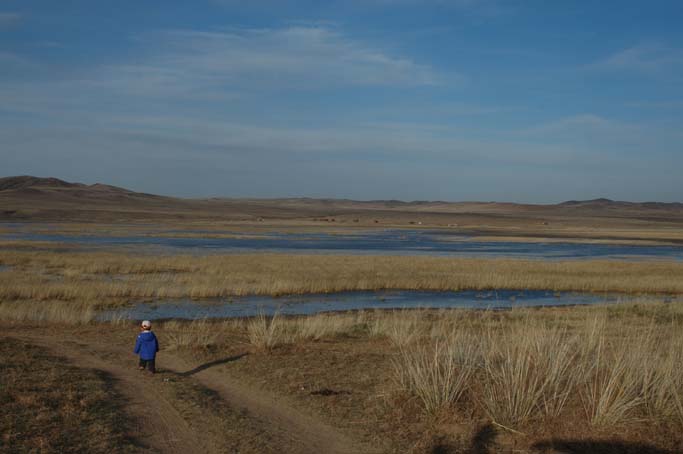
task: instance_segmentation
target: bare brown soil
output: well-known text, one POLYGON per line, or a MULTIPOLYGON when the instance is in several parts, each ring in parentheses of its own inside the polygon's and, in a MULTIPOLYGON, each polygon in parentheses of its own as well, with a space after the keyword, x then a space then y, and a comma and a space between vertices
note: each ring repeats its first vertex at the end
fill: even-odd
POLYGON ((190 368, 190 362, 168 353, 163 354, 160 373, 155 376, 136 370, 134 357, 119 332, 99 333, 91 328, 65 335, 60 329, 33 328, 29 329, 3 328, 4 334, 48 349, 56 355, 66 358, 75 366, 106 372, 113 378, 116 389, 124 397, 124 409, 128 417, 135 422, 134 429, 129 436, 144 443, 159 452, 172 453, 242 452, 247 453, 343 453, 374 452, 371 448, 354 442, 349 436, 288 405, 287 400, 262 391, 257 391, 248 385, 214 372, 212 368, 239 358, 224 358, 190 368), (201 394, 213 395, 213 404, 219 411, 201 404, 201 394), (199 399, 183 401, 192 392, 200 394, 199 399))

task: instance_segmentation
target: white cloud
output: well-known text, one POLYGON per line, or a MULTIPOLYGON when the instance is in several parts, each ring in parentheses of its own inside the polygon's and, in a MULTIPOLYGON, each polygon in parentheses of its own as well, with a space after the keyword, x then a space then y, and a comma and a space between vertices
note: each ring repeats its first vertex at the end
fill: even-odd
POLYGON ((6 78, 20 78, 25 75, 35 72, 39 69, 40 65, 35 62, 15 53, 0 50, 0 68, 2 68, 2 75, 6 78))
POLYGON ((683 50, 666 46, 656 43, 643 43, 632 47, 621 50, 590 66, 590 68, 599 70, 620 71, 634 71, 644 73, 658 73, 677 68, 679 69, 683 67, 683 50))
POLYGON ((585 113, 566 117, 546 123, 521 131, 522 134, 531 135, 539 135, 573 133, 580 131, 608 131, 617 129, 621 129, 621 126, 601 116, 589 113, 585 113))
POLYGON ((440 83, 440 78, 431 67, 417 63, 408 58, 392 56, 380 50, 356 41, 328 28, 296 26, 282 29, 258 29, 218 32, 206 32, 178 30, 145 35, 138 38, 149 50, 147 55, 135 62, 111 65, 102 68, 92 79, 92 84, 103 88, 135 94, 184 95, 196 96, 206 93, 214 94, 221 91, 254 90, 273 90, 285 88, 314 89, 348 86, 424 86, 440 83))
POLYGON ((14 25, 21 21, 22 16, 18 13, 12 12, 0 12, 0 28, 14 25))

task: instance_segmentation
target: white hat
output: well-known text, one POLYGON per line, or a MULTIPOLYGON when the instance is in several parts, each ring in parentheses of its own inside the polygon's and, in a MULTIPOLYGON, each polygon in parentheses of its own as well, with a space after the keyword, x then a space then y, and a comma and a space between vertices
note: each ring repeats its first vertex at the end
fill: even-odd
POLYGON ((151 322, 148 320, 144 320, 143 322, 142 320, 141 326, 144 328, 150 328, 151 326, 151 322))

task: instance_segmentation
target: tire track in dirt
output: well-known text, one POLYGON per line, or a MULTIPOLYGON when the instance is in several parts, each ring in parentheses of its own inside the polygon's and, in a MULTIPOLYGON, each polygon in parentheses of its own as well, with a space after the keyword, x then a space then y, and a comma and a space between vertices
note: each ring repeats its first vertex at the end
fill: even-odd
MULTIPOLYGON (((279 442, 283 452, 295 454, 318 454, 322 453, 331 454, 346 454, 369 453, 376 452, 369 447, 359 445, 350 438, 312 416, 304 414, 288 405, 285 401, 262 391, 257 391, 225 374, 213 369, 206 368, 192 374, 202 385, 219 393, 224 400, 248 413, 268 425, 270 431, 279 442)), ((165 356, 164 362, 177 370, 192 370, 191 364, 175 356, 165 356)))
POLYGON ((115 381, 114 385, 117 391, 125 400, 123 407, 132 422, 129 436, 163 453, 176 454, 207 454, 201 442, 172 404, 161 395, 156 388, 158 384, 149 377, 130 367, 124 368, 103 360, 80 348, 73 342, 60 342, 48 337, 19 334, 8 334, 10 336, 47 349, 57 356, 64 357, 75 366, 103 371, 110 375, 115 381))
MULTIPOLYGON (((22 333, 6 333, 13 337, 47 348, 53 352, 68 359, 77 366, 101 370, 111 375, 118 382, 117 389, 126 400, 124 409, 137 424, 131 436, 164 453, 177 454, 206 454, 214 451, 219 452, 213 444, 201 442, 205 434, 196 434, 169 400, 164 398, 156 388, 160 385, 151 377, 145 376, 133 367, 134 362, 130 351, 108 342, 103 338, 94 343, 83 344, 72 340, 67 341, 50 336, 22 333)), ((252 388, 214 369, 197 367, 178 357, 163 351, 162 368, 180 376, 190 376, 204 387, 218 394, 231 408, 243 412, 267 433, 274 452, 297 454, 343 454, 374 453, 373 449, 358 444, 350 438, 316 418, 291 407, 284 400, 252 388)))

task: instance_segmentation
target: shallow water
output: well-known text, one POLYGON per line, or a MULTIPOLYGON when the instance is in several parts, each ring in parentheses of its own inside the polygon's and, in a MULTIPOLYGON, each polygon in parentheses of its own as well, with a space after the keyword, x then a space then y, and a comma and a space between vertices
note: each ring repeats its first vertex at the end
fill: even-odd
POLYGON ((186 319, 246 317, 262 313, 271 315, 277 312, 284 315, 307 315, 325 312, 335 312, 366 309, 449 308, 506 309, 520 307, 559 306, 625 302, 631 299, 625 296, 572 293, 555 293, 547 291, 498 291, 427 292, 409 291, 363 292, 349 292, 334 294, 317 294, 282 297, 254 296, 229 299, 217 299, 194 301, 187 299, 167 300, 150 303, 136 303, 130 307, 100 312, 99 320, 109 320, 113 318, 134 319, 167 319, 171 318, 186 319))
POLYGON ((478 257, 499 257, 541 259, 662 259, 683 260, 683 246, 561 243, 476 241, 449 231, 405 230, 387 230, 354 234, 300 233, 275 233, 256 236, 235 232, 219 232, 234 235, 229 238, 199 238, 132 236, 102 236, 25 233, 17 230, 13 233, 0 235, 0 239, 11 239, 75 243, 88 246, 126 246, 163 248, 166 252, 200 254, 254 252, 321 253, 403 255, 424 255, 478 257))

